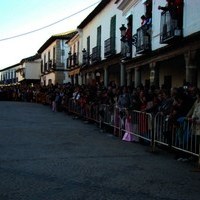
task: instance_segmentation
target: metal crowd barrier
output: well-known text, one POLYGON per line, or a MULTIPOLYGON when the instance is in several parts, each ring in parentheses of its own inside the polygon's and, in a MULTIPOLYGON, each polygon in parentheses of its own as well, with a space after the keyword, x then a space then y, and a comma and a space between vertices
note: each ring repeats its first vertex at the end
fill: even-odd
POLYGON ((180 118, 176 121, 174 122, 170 122, 170 118, 167 116, 160 114, 162 113, 157 113, 154 119, 154 130, 153 147, 154 149, 156 144, 161 144, 167 146, 168 146, 179 151, 187 153, 199 157, 198 164, 200 167, 200 136, 196 134, 196 126, 195 122, 189 120, 184 117, 180 118))
POLYGON ((156 145, 163 145, 177 150, 183 152, 199 157, 198 164, 200 168, 200 136, 195 134, 196 124, 184 118, 179 118, 178 121, 172 124, 169 120, 168 116, 165 116, 158 112, 153 118, 152 114, 135 110, 131 111, 125 108, 121 108, 114 106, 103 104, 99 105, 87 104, 81 107, 76 101, 70 99, 68 103, 68 108, 70 112, 83 117, 86 119, 94 121, 99 123, 101 129, 103 124, 113 128, 113 134, 118 136, 122 138, 125 132, 127 132, 135 136, 140 142, 144 142, 152 147, 152 151, 155 151, 156 145), (129 115, 131 125, 129 131, 126 127, 126 119, 129 115))
POLYGON ((74 114, 78 116, 87 120, 95 121, 95 122, 99 123, 100 119, 99 114, 99 106, 95 104, 87 104, 81 105, 80 102, 77 101, 73 99, 71 99, 68 101, 68 105, 67 107, 69 112, 74 114))
POLYGON ((125 108, 121 108, 114 106, 113 107, 109 105, 100 105, 100 109, 101 121, 105 124, 110 126, 114 128, 114 134, 120 135, 118 136, 123 138, 123 134, 128 131, 129 133, 134 135, 142 140, 147 141, 152 144, 153 132, 153 119, 151 114, 139 111, 133 110, 134 111, 129 111, 125 108), (126 118, 128 113, 131 117, 131 130, 126 130, 125 128, 126 118))
MULTIPOLYGON (((150 144, 151 145, 152 145, 153 133, 153 119, 151 114, 145 112, 134 110, 130 112, 131 118, 132 127, 132 131, 130 133, 136 136, 141 140, 150 144)), ((126 131, 124 128, 123 131, 126 131)))

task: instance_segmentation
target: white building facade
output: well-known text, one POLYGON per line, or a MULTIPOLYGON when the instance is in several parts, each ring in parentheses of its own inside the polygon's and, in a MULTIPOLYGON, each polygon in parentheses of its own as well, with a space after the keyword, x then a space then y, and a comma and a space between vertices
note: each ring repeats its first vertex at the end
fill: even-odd
POLYGON ((79 38, 79 56, 80 74, 82 83, 87 84, 92 84, 101 83, 107 86, 111 83, 124 84, 124 79, 119 75, 124 75, 125 71, 120 64, 120 53, 121 49, 120 42, 120 37, 121 39, 119 28, 123 19, 121 11, 117 7, 116 1, 112 0, 102 0, 97 6, 80 24, 77 28, 78 28, 79 38))
POLYGON ((176 15, 172 16, 171 10, 166 10, 158 9, 159 6, 166 8, 166 0, 122 0, 118 2, 118 8, 122 11, 124 18, 132 16, 132 36, 137 39, 132 44, 132 58, 124 59, 124 63, 126 66, 126 70, 129 75, 129 79, 128 84, 134 83, 135 86, 141 85, 163 87, 171 88, 172 87, 179 87, 188 84, 200 87, 199 47, 200 48, 199 32, 200 28, 198 6, 200 5, 200 1, 179 0, 174 2, 176 3, 175 9, 176 15), (152 22, 148 31, 141 24, 141 15, 150 15, 152 22))
POLYGON ((7 85, 14 84, 18 83, 18 79, 16 75, 16 71, 20 68, 21 64, 19 63, 17 64, 16 64, 12 66, 5 68, 1 70, 0 71, 0 84, 3 85, 7 85))
POLYGON ((69 52, 69 48, 67 44, 65 43, 72 37, 73 37, 76 32, 77 31, 69 31, 69 32, 58 34, 52 36, 42 45, 38 51, 38 52, 41 56, 41 85, 47 86, 52 84, 54 85, 58 83, 58 84, 62 84, 70 81, 70 78, 68 78, 67 71, 67 56, 69 52))

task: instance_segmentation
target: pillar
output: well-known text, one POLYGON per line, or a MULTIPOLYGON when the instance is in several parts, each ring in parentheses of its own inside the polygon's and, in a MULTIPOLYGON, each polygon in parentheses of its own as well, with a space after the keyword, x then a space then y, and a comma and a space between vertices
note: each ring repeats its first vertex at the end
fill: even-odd
POLYGON ((159 69, 157 65, 157 63, 153 62, 149 64, 150 68, 150 86, 160 87, 159 86, 159 69))
POLYGON ((197 86, 197 63, 195 57, 196 59, 196 52, 194 49, 193 51, 189 51, 184 54, 186 66, 186 76, 185 78, 186 82, 191 84, 195 86, 197 86))
POLYGON ((106 66, 104 69, 104 86, 107 87, 108 87, 108 70, 106 66))
POLYGON ((141 71, 139 67, 136 67, 135 70, 135 87, 137 87, 141 85, 141 71))
POLYGON ((120 86, 124 86, 125 84, 125 64, 121 62, 120 65, 120 86))
POLYGON ((132 84, 132 77, 131 70, 127 70, 127 86, 131 86, 132 84))

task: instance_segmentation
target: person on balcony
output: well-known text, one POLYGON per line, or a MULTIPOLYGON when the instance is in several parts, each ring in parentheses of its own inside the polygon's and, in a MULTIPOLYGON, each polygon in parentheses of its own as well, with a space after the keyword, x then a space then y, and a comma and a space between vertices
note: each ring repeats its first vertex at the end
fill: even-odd
POLYGON ((147 23, 147 19, 145 15, 142 15, 141 18, 141 26, 143 26, 147 23))
POLYGON ((127 29, 125 35, 125 40, 128 48, 127 51, 127 57, 131 57, 132 47, 132 41, 133 43, 132 38, 132 28, 131 23, 128 23, 127 25, 127 29))
POLYGON ((143 15, 141 17, 141 25, 147 36, 150 36, 151 34, 151 30, 150 29, 152 21, 152 17, 151 19, 150 15, 145 15, 147 16, 143 15))
POLYGON ((158 8, 159 10, 163 10, 165 12, 169 11, 171 17, 172 23, 172 27, 174 30, 177 26, 177 21, 178 19, 177 12, 178 14, 177 10, 177 6, 175 2, 175 0, 166 0, 167 2, 167 4, 163 7, 159 5, 158 8))

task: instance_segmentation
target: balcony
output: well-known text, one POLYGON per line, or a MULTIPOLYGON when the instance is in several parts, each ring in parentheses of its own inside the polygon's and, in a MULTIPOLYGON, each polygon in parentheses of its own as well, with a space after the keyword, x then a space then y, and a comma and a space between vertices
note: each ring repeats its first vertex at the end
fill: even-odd
POLYGON ((136 53, 138 54, 142 54, 147 52, 151 50, 151 26, 147 25, 145 25, 141 26, 141 27, 137 29, 136 38, 136 53))
POLYGON ((87 52, 84 48, 82 52, 83 53, 82 58, 82 64, 83 66, 87 66, 90 65, 90 57, 89 52, 87 52))
POLYGON ((169 11, 166 11, 161 13, 160 35, 160 43, 163 44, 170 43, 172 41, 182 38, 182 26, 181 28, 177 25, 181 23, 177 20, 172 18, 169 11))
POLYGON ((76 53, 75 52, 72 56, 72 65, 73 67, 77 65, 78 65, 78 54, 76 53))
POLYGON ((97 46, 93 48, 92 49, 91 62, 94 63, 95 63, 101 60, 100 54, 100 50, 101 50, 100 46, 97 46))
POLYGON ((48 66, 46 62, 44 65, 44 71, 45 73, 48 69, 48 66))
POLYGON ((57 61, 53 60, 52 69, 55 70, 56 68, 56 62, 57 61))
POLYGON ((67 59, 67 67, 69 70, 72 66, 72 55, 69 55, 67 59))
POLYGON ((68 55, 69 55, 67 59, 67 68, 69 68, 69 69, 76 66, 77 64, 78 66, 78 57, 76 53, 71 54, 71 52, 69 52, 68 55))
POLYGON ((107 58, 108 57, 116 54, 115 45, 115 38, 112 37, 104 41, 104 57, 107 58))

